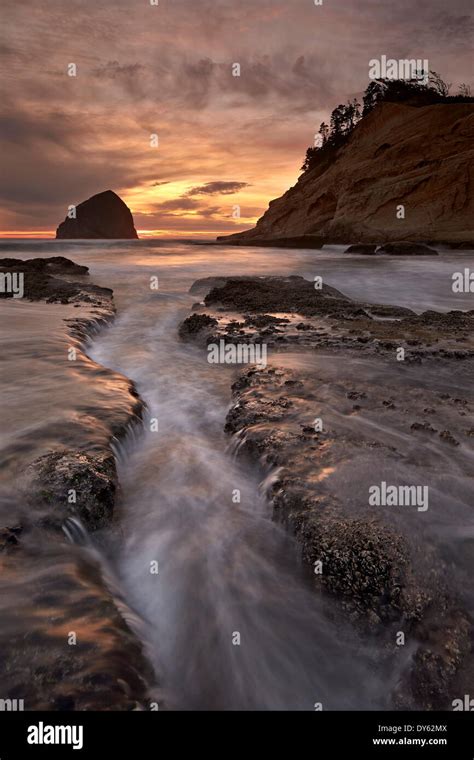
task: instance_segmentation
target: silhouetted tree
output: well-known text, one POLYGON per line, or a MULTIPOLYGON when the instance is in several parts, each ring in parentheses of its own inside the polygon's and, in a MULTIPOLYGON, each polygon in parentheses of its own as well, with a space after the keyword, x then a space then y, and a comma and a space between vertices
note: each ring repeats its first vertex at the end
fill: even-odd
POLYGON ((366 116, 377 104, 377 103, 383 99, 386 89, 386 83, 382 80, 372 80, 367 87, 363 96, 363 107, 362 116, 366 116))
POLYGON ((429 71, 429 84, 430 88, 443 97, 448 97, 450 89, 452 85, 447 83, 434 71, 429 71))
POLYGON ((361 105, 355 97, 352 101, 348 101, 345 112, 346 122, 345 126, 345 130, 346 134, 350 134, 354 127, 361 117, 361 105))
POLYGON ((319 148, 313 147, 309 147, 306 152, 305 159, 300 171, 307 171, 311 166, 315 158, 319 148))
POLYGON ((345 115, 345 107, 342 103, 332 111, 330 119, 330 136, 329 138, 330 142, 337 144, 341 139, 344 133, 345 115))
POLYGON ((472 95, 471 86, 464 83, 460 83, 458 90, 458 94, 463 97, 472 97, 472 95))
POLYGON ((321 147, 325 146, 328 140, 329 136, 329 126, 324 122, 322 122, 319 128, 318 133, 320 135, 321 141, 321 147))
POLYGON ((362 115, 365 116, 380 102, 386 101, 391 102, 403 102, 410 101, 414 103, 423 103, 432 102, 433 98, 431 92, 427 86, 415 80, 396 80, 382 79, 372 81, 366 89, 363 98, 364 107, 362 115))

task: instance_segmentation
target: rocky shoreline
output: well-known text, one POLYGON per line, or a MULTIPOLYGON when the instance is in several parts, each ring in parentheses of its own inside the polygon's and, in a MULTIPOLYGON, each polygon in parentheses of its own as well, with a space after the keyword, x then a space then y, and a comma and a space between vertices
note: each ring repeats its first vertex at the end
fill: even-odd
POLYGON ((87 340, 115 318, 112 290, 95 286, 86 281, 87 270, 62 257, 49 259, 1 259, 0 270, 24 272, 24 299, 69 305, 80 310, 77 317, 65 319, 68 348, 76 352, 76 360, 120 387, 120 399, 113 411, 99 410, 104 428, 103 443, 91 445, 88 434, 91 411, 75 424, 82 434, 72 436, 59 428, 56 446, 30 462, 18 478, 18 492, 4 497, 1 505, 0 554, 4 592, 2 607, 2 663, 0 670, 4 698, 24 698, 26 710, 131 710, 148 708, 154 678, 135 632, 141 621, 126 605, 112 575, 89 540, 88 533, 112 525, 119 495, 119 487, 112 445, 141 423, 144 406, 131 381, 92 362, 85 353, 87 340), (9 598, 10 584, 23 588, 21 604, 9 598), (11 636, 20 613, 25 632, 23 636, 11 636), (79 446, 66 445, 68 436, 82 442, 79 446), (65 533, 74 540, 74 545, 66 541, 65 533))
POLYGON ((383 479, 385 468, 376 464, 379 452, 395 473, 400 466, 423 466, 425 460, 436 470, 436 452, 429 454, 434 440, 449 451, 472 452, 474 437, 474 398, 471 391, 461 397, 435 390, 435 378, 451 375, 455 366, 468 387, 474 368, 474 312, 425 313, 418 315, 404 308, 355 302, 325 284, 319 288, 300 277, 220 277, 197 281, 190 290, 204 298, 179 328, 180 337, 208 347, 212 344, 265 344, 274 352, 270 367, 245 369, 232 386, 232 403, 224 428, 233 436, 237 455, 259 464, 275 519, 283 524, 296 536, 304 561, 313 568, 316 591, 335 597, 361 635, 376 635, 385 642, 387 656, 404 656, 395 641, 401 633, 412 655, 402 664, 400 682, 391 697, 394 707, 409 709, 450 709, 452 699, 466 691, 473 673, 473 620, 456 584, 460 581, 434 539, 426 540, 421 511, 399 515, 369 504, 368 494, 347 492, 346 500, 331 487, 332 478, 345 469, 350 483, 351 459, 373 469, 373 483, 383 479), (357 375, 343 367, 348 363, 359 368, 357 375), (420 384, 420 366, 430 379, 420 384), (291 352, 290 367, 284 356, 291 352), (336 362, 338 371, 328 371, 336 362))
MULTIPOLYGON (((294 535, 316 592, 334 601, 361 641, 376 637, 387 661, 398 661, 399 681, 388 697, 394 709, 451 709, 452 700, 468 692, 474 673, 474 628, 467 597, 472 590, 467 561, 464 573, 450 555, 451 542, 443 543, 443 505, 436 502, 444 471, 454 463, 458 472, 468 472, 474 445, 474 397, 471 389, 474 366, 474 311, 416 314, 408 308, 354 301, 333 287, 296 276, 276 277, 220 276, 197 280, 189 291, 198 299, 191 314, 179 327, 179 339, 194 342, 205 350, 212 344, 267 346, 272 357, 260 368, 246 367, 232 383, 232 402, 224 425, 236 454, 257 466, 275 519, 294 535), (388 481, 396 473, 395 482, 423 483, 429 473, 433 503, 398 511, 369 502, 367 484, 388 481)), ((25 710, 146 710, 156 698, 155 678, 138 635, 143 622, 126 604, 112 572, 88 535, 113 526, 120 493, 112 446, 143 419, 144 407, 132 382, 90 360, 85 351, 88 338, 114 319, 113 291, 87 283, 87 269, 57 256, 58 260, 0 261, 2 271, 24 268, 25 297, 79 310, 77 316, 65 318, 68 345, 74 349, 85 373, 94 372, 117 388, 113 409, 89 409, 74 431, 55 425, 56 445, 32 458, 18 478, 18 492, 0 499, 0 560, 3 572, 0 610, 4 624, 1 637, 3 698, 25 698, 25 710), (101 438, 90 444, 96 411, 103 427, 101 438), (81 497, 71 504, 67 498, 72 488, 81 497)))

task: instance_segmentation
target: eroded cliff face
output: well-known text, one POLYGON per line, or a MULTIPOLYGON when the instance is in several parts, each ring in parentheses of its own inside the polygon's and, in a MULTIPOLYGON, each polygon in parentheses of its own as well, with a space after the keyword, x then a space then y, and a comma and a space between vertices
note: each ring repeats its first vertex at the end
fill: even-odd
POLYGON ((299 238, 310 236, 328 242, 350 243, 355 242, 380 243, 396 240, 416 240, 460 243, 474 240, 474 104, 441 104, 419 107, 396 103, 382 103, 359 123, 346 144, 342 148, 322 152, 319 163, 301 176, 296 184, 281 197, 273 201, 254 229, 219 239, 234 244, 254 243, 282 238, 299 238), (402 204, 405 208, 405 218, 397 218, 397 208, 402 204))

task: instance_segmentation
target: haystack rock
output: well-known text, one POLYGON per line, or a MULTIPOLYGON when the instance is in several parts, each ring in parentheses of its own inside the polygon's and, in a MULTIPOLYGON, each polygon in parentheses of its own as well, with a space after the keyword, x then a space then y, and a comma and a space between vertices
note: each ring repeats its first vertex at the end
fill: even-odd
POLYGON ((56 233, 56 239, 138 239, 131 211, 120 197, 110 189, 94 196, 76 206, 76 218, 67 217, 58 227, 56 233))
POLYGON ((284 245, 288 239, 302 238, 319 242, 377 244, 398 241, 450 243, 455 247, 469 244, 474 238, 474 105, 470 103, 444 103, 422 106, 386 102, 380 104, 357 124, 347 142, 338 149, 322 151, 318 162, 300 176, 299 181, 281 197, 271 202, 268 209, 252 230, 218 238, 221 242, 237 245, 284 245), (397 208, 404 205, 404 218, 397 218, 397 208))

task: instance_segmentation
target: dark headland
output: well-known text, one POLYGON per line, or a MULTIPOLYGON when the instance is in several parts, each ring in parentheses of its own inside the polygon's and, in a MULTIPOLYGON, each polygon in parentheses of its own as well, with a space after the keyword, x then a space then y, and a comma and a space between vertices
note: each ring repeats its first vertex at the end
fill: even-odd
POLYGON ((253 229, 217 238, 219 244, 319 248, 326 244, 383 244, 407 241, 432 244, 446 244, 454 248, 472 247, 474 239, 474 196, 472 192, 472 179, 474 172, 474 97, 443 96, 431 87, 425 88, 401 82, 372 83, 366 90, 362 112, 353 102, 333 110, 330 127, 323 123, 319 131, 320 146, 309 148, 298 182, 280 197, 272 201, 253 229))

